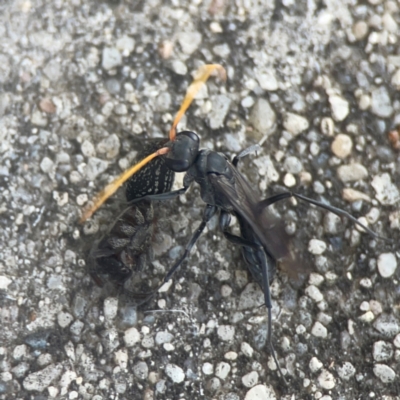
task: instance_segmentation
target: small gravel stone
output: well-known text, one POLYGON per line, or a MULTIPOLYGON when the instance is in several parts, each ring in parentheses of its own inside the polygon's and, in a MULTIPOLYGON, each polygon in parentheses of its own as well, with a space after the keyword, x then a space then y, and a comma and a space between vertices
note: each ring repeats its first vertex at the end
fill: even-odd
POLYGON ((400 332, 400 326, 399 322, 393 315, 389 314, 381 314, 374 323, 374 328, 383 335, 387 338, 391 338, 400 332))
POLYGON ((353 202, 361 200, 369 202, 371 202, 371 198, 367 195, 357 190, 350 188, 344 188, 342 194, 343 192, 343 199, 350 202, 353 202))
POLYGON ((229 110, 231 102, 231 99, 227 96, 223 94, 216 96, 212 98, 212 108, 208 116, 210 128, 214 130, 220 128, 224 126, 224 121, 229 110))
POLYGON ((103 310, 106 320, 112 320, 117 316, 118 308, 118 298, 113 297, 109 297, 104 300, 103 310))
POLYGON ((338 95, 333 95, 329 96, 329 102, 331 107, 332 115, 332 116, 335 121, 342 121, 348 116, 349 112, 349 104, 347 100, 342 97, 338 95))
POLYGON ((183 369, 178 366, 174 364, 167 364, 165 370, 166 375, 174 382, 176 383, 180 383, 184 381, 185 375, 183 369))
POLYGON ((321 292, 316 286, 312 285, 309 285, 305 290, 306 295, 312 299, 316 302, 318 302, 322 301, 324 297, 323 296, 321 292))
POLYGON ((274 390, 272 386, 260 385, 256 385, 246 393, 245 398, 245 400, 277 400, 277 398, 274 390))
POLYGON ((374 343, 373 348, 373 352, 372 350, 374 360, 378 362, 390 360, 393 356, 393 348, 392 344, 384 341, 378 341, 374 343))
POLYGON ((326 243, 320 240, 316 239, 311 239, 308 246, 308 251, 313 254, 316 255, 320 255, 324 253, 327 247, 326 243))
POLYGON ((126 369, 128 364, 128 353, 126 349, 120 349, 114 353, 114 359, 115 363, 121 367, 121 369, 126 369))
POLYGON ((246 342, 242 342, 241 346, 241 350, 243 354, 250 358, 253 356, 254 349, 246 342))
POLYGON ((390 97, 386 87, 382 86, 371 91, 371 106, 370 108, 373 113, 379 117, 383 118, 387 118, 391 116, 393 112, 393 108, 392 106, 390 97))
POLYGON ((331 147, 332 151, 337 157, 342 159, 345 158, 350 155, 352 150, 353 144, 351 137, 345 134, 338 134, 332 143, 331 147))
POLYGON ((314 286, 318 286, 324 281, 324 277, 320 274, 316 273, 311 273, 309 277, 309 281, 308 282, 309 284, 314 286))
POLYGON ((353 34, 357 41, 362 40, 365 38, 368 33, 368 24, 364 21, 357 21, 353 26, 353 34))
POLYGON ((286 130, 294 136, 298 135, 309 128, 309 123, 307 119, 299 115, 292 113, 286 113, 283 120, 283 125, 285 129, 286 130))
POLYGON ((293 156, 288 156, 285 160, 283 164, 283 169, 289 173, 294 174, 298 174, 303 170, 303 166, 301 162, 298 158, 293 156))
POLYGON ((398 188, 392 183, 390 175, 387 173, 383 173, 385 174, 375 176, 372 181, 371 184, 374 189, 376 193, 376 197, 381 204, 386 205, 393 205, 400 200, 400 194, 398 188))
POLYGON ((146 362, 142 361, 140 361, 133 366, 133 372, 136 377, 143 380, 147 379, 148 375, 148 367, 146 362))
POLYGON ((121 54, 117 48, 104 47, 102 54, 102 66, 104 69, 109 70, 114 68, 122 64, 122 59, 121 54))
POLYGON ((90 141, 86 140, 85 139, 81 145, 81 150, 82 154, 86 157, 94 157, 96 153, 95 150, 94 146, 90 141))
POLYGON ((347 381, 351 379, 355 374, 356 370, 353 365, 349 362, 344 362, 342 366, 337 368, 337 370, 339 377, 343 380, 347 381))
POLYGON ((218 363, 215 371, 215 375, 222 380, 225 380, 227 377, 231 369, 230 365, 228 363, 224 362, 219 362, 221 363, 218 363))
POLYGON ((375 364, 373 370, 374 374, 384 383, 388 383, 393 382, 396 376, 395 371, 391 368, 388 366, 384 364, 375 364))
POLYGON ((286 187, 292 187, 296 185, 296 179, 292 174, 288 173, 284 175, 283 182, 286 187))
POLYGON ((0 276, 0 290, 7 290, 8 286, 12 281, 12 280, 5 276, 0 276))
POLYGON ((366 168, 362 165, 357 163, 353 163, 348 165, 343 165, 338 168, 337 173, 340 180, 345 183, 349 182, 358 181, 364 179, 368 176, 368 172, 366 168))
POLYGON ((276 91, 278 88, 278 82, 274 73, 273 70, 269 70, 265 71, 259 71, 261 72, 256 71, 255 73, 255 77, 257 80, 261 88, 266 91, 276 91))
POLYGON ((241 294, 239 299, 238 310, 242 310, 251 309, 258 307, 264 303, 264 295, 260 288, 258 284, 254 283, 249 283, 245 288, 241 294))
POLYGON ((330 390, 334 388, 336 383, 335 380, 334 376, 328 370, 324 369, 321 373, 318 378, 318 383, 320 387, 326 390, 330 390))
POLYGON ((397 266, 397 261, 395 255, 392 253, 383 253, 381 254, 380 254, 377 261, 377 265, 379 273, 383 278, 387 278, 392 276, 396 270, 397 266))
POLYGON ((229 341, 233 340, 235 333, 235 329, 233 326, 229 325, 220 325, 217 330, 217 333, 220 338, 224 341, 229 341))
POLYGON ((313 326, 311 330, 312 335, 316 336, 314 337, 326 338, 328 335, 327 328, 318 321, 316 321, 313 326))
POLYGON ((134 39, 128 36, 123 36, 116 41, 116 48, 121 52, 124 57, 126 57, 130 55, 134 49, 135 45, 135 43, 134 39))
POLYGON ((312 373, 316 372, 322 368, 323 367, 323 363, 317 358, 316 357, 312 357, 309 363, 309 367, 312 373))
POLYGON ((254 386, 258 383, 259 376, 258 372, 254 371, 251 371, 251 372, 247 374, 242 377, 242 382, 245 387, 250 388, 254 386))
POLYGON ((64 328, 68 326, 73 320, 73 316, 71 314, 61 311, 63 312, 58 313, 57 317, 57 321, 61 328, 64 328))
POLYGON ((186 75, 188 71, 187 68, 186 64, 179 60, 174 60, 171 65, 172 69, 176 74, 181 75, 186 75))
POLYGON ((155 339, 156 344, 159 345, 166 343, 170 343, 174 338, 174 337, 170 332, 166 331, 160 331, 162 332, 157 332, 155 339))
POLYGON ((400 334, 396 335, 395 339, 394 339, 393 343, 395 347, 400 348, 400 334))
POLYGON ((48 157, 44 157, 41 162, 40 165, 41 170, 45 173, 51 176, 53 176, 55 172, 55 165, 53 161, 49 158, 48 157))
POLYGON ((181 47, 183 52, 188 55, 190 55, 195 52, 198 48, 201 42, 202 39, 202 35, 198 32, 195 31, 191 32, 182 32, 178 34, 178 41, 181 47))
POLYGON ((203 373, 206 375, 212 375, 214 371, 214 369, 213 364, 207 362, 203 364, 202 369, 203 373))
POLYGON ((98 175, 102 174, 108 167, 108 162, 95 157, 91 157, 88 162, 87 166, 86 167, 86 175, 88 180, 92 181, 96 179, 98 175))
POLYGON ((62 365, 51 364, 47 367, 39 371, 33 373, 29 375, 24 379, 23 384, 24 388, 28 391, 36 391, 41 392, 47 388, 54 380, 60 377, 63 369, 62 365))
POLYGON ((375 318, 375 316, 372 311, 367 311, 362 315, 358 318, 362 321, 368 323, 372 322, 375 318))
POLYGON ((111 134, 111 135, 104 139, 98 144, 96 148, 98 153, 104 155, 107 159, 111 159, 116 157, 119 153, 120 147, 120 142, 119 137, 115 134, 111 134))
POLYGON ((258 138, 260 139, 264 136, 269 136, 275 130, 276 122, 276 114, 266 99, 259 98, 254 105, 250 113, 249 122, 255 129, 259 134, 258 138))

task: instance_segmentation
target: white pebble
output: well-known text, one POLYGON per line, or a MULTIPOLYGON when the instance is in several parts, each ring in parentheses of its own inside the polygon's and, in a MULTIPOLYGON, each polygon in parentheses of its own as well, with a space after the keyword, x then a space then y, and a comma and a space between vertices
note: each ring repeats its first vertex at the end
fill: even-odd
POLYGON ((242 342, 241 346, 241 350, 243 354, 250 358, 253 356, 254 349, 246 342, 242 342))
POLYGON ((284 117, 283 121, 283 125, 285 129, 286 130, 294 136, 296 136, 302 132, 308 129, 309 125, 309 123, 307 119, 299 115, 292 113, 287 113, 284 117))
POLYGON ((383 118, 387 118, 391 116, 393 112, 393 109, 388 91, 385 86, 381 86, 372 90, 371 95, 371 106, 370 108, 372 113, 373 113, 379 117, 383 118))
POLYGON ((377 319, 374 324, 374 328, 378 330, 381 334, 387 337, 392 337, 400 332, 400 328, 399 321, 393 315, 389 314, 381 314, 377 319))
POLYGON ((388 366, 384 364, 375 364, 373 370, 374 374, 384 383, 388 383, 393 382, 396 376, 395 371, 391 368, 388 366))
POLYGON ((345 183, 350 182, 358 181, 364 179, 368 176, 368 172, 366 168, 362 165, 358 163, 354 163, 347 165, 343 165, 338 168, 337 173, 340 180, 345 183))
POLYGON ((380 254, 377 261, 377 265, 379 273, 383 278, 387 278, 392 276, 394 273, 397 267, 397 261, 395 255, 392 253, 383 253, 381 254, 380 254))
POLYGON ((224 362, 219 362, 221 363, 218 363, 215 371, 215 375, 222 380, 225 380, 227 377, 231 369, 230 365, 228 363, 224 362))
POLYGON ((156 333, 155 340, 156 344, 159 345, 166 343, 170 343, 173 339, 174 337, 170 332, 166 331, 161 331, 156 333))
POLYGON ((321 373, 318 378, 318 382, 320 387, 327 390, 330 390, 334 388, 336 383, 335 380, 334 376, 328 370, 324 369, 321 373))
POLYGON ((283 179, 283 182, 286 187, 292 187, 296 185, 296 180, 294 176, 290 173, 286 173, 283 179))
POLYGON ((106 319, 107 320, 111 320, 115 318, 117 314, 118 310, 118 298, 110 297, 109 297, 104 300, 103 312, 106 319))
POLYGON ((375 318, 375 316, 372 311, 367 311, 359 317, 360 320, 364 322, 368 323, 372 322, 375 318))
POLYGON ((309 297, 315 301, 315 302, 319 302, 323 300, 323 296, 319 289, 315 286, 313 285, 311 285, 306 288, 305 292, 307 295, 309 297))
POLYGON ((309 241, 308 250, 311 253, 315 255, 319 255, 323 254, 327 247, 326 243, 320 240, 316 239, 313 239, 309 241))
POLYGON ((202 370, 205 375, 209 375, 213 374, 214 370, 213 364, 207 362, 203 364, 202 369, 202 370))
POLYGON ((138 330, 134 327, 127 329, 124 334, 124 340, 125 344, 127 347, 131 347, 133 346, 140 341, 140 334, 138 330))
POLYGON ((259 376, 258 372, 254 371, 251 371, 251 372, 242 377, 242 382, 244 386, 249 388, 255 386, 258 382, 259 376))
POLYGON ((233 326, 229 325, 222 325, 218 327, 217 333, 220 338, 224 341, 229 341, 233 340, 235 333, 235 329, 233 326))
POLYGON ((52 382, 60 376, 63 370, 63 366, 60 364, 56 365, 52 364, 47 367, 39 371, 32 373, 25 378, 23 382, 24 388, 28 391, 34 391, 41 392, 47 388, 52 382))
POLYGON ((338 134, 332 143, 331 147, 332 151, 337 157, 342 159, 345 158, 350 155, 352 150, 353 144, 351 137, 345 134, 338 134))
POLYGON ((180 383, 184 381, 185 375, 183 369, 178 366, 174 364, 167 364, 165 370, 166 374, 172 381, 176 383, 180 383))
POLYGON ((392 344, 381 340, 376 342, 375 342, 373 346, 373 352, 372 350, 374 360, 378 362, 385 361, 391 359, 393 355, 393 349, 392 344))
POLYGON ((393 205, 400 200, 400 194, 398 188, 393 184, 391 180, 391 176, 387 173, 383 173, 382 175, 378 175, 373 178, 371 184, 374 189, 376 193, 376 197, 381 204, 386 205, 393 205))
POLYGON ((371 198, 367 195, 360 191, 350 188, 344 188, 342 192, 343 199, 349 202, 352 202, 360 200, 364 200, 368 202, 371 202, 371 198))
POLYGON ((353 365, 349 362, 344 362, 342 366, 337 368, 337 371, 340 378, 346 381, 347 381, 353 377, 356 371, 353 365))
POLYGON ((256 385, 246 393, 245 398, 244 400, 277 400, 277 398, 274 389, 270 386, 260 385, 256 385))
POLYGON ((106 47, 103 49, 102 58, 102 65, 104 69, 109 70, 114 68, 122 64, 122 59, 121 54, 117 48, 112 48, 106 47))
POLYGON ((312 357, 309 363, 309 367, 311 371, 311 372, 315 372, 319 370, 323 367, 323 363, 317 358, 316 357, 312 357))
POLYGON ((64 328, 68 326, 73 320, 73 316, 70 314, 66 312, 61 311, 57 316, 57 321, 61 328, 64 328))
POLYGON ((315 337, 326 338, 327 336, 327 330, 324 325, 323 325, 318 321, 316 321, 313 326, 311 330, 311 332, 315 337))
POLYGON ((338 95, 332 95, 330 96, 329 97, 329 102, 331 106, 332 116, 335 121, 342 121, 346 118, 349 113, 349 104, 347 100, 342 97, 338 95))

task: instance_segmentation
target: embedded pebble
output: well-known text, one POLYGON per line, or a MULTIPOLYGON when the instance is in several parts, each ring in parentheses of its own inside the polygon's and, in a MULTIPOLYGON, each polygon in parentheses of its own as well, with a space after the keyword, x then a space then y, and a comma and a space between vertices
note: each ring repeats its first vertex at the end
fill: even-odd
POLYGON ((86 140, 85 139, 81 145, 81 150, 82 154, 86 157, 92 157, 96 154, 94 146, 90 141, 86 140))
POLYGON ((63 366, 59 364, 52 364, 47 367, 39 371, 32 373, 25 378, 23 382, 24 388, 28 391, 36 391, 41 392, 47 388, 54 380, 60 377, 63 369, 63 366))
POLYGON ((327 247, 326 243, 323 241, 316 239, 311 239, 309 242, 308 247, 308 251, 313 254, 316 255, 320 255, 324 253, 327 247))
POLYGON ((400 69, 398 69, 393 75, 391 80, 391 84, 397 89, 395 90, 400 90, 400 69))
POLYGON ((329 370, 324 369, 321 373, 318 378, 318 383, 321 388, 328 390, 330 390, 334 388, 336 383, 333 374, 328 371, 329 370))
POLYGON ((383 335, 388 338, 390 338, 394 336, 400 332, 400 326, 399 322, 393 315, 389 314, 381 314, 374 323, 374 328, 383 335))
POLYGON ((254 349, 246 342, 242 342, 241 346, 241 350, 243 354, 250 358, 253 356, 254 349))
POLYGON ((73 316, 71 314, 61 311, 63 312, 58 313, 57 317, 57 321, 61 328, 64 328, 68 326, 73 320, 73 316))
POLYGON ((393 343, 395 347, 400 348, 400 334, 396 335, 395 339, 394 339, 393 343))
POLYGON ((140 361, 133 366, 133 372, 136 377, 143 380, 147 379, 149 370, 148 369, 147 363, 143 361, 140 361))
POLYGON ((387 118, 391 116, 393 112, 393 108, 392 106, 390 97, 386 87, 382 86, 374 89, 371 93, 371 105, 370 109, 372 113, 373 113, 379 117, 383 118, 387 118))
POLYGON ((219 362, 221 363, 218 363, 216 368, 215 371, 215 375, 222 380, 225 380, 227 377, 231 369, 230 365, 228 363, 224 362, 219 362))
POLYGON ((373 352, 372 350, 374 360, 378 362, 390 360, 393 356, 393 348, 392 344, 381 340, 374 343, 373 348, 373 352))
POLYGON ((48 157, 44 157, 41 162, 40 165, 40 167, 43 173, 49 174, 50 176, 54 174, 55 172, 55 165, 53 161, 49 158, 48 157))
POLYGON ((102 174, 108 167, 108 162, 100 159, 96 157, 91 157, 88 162, 87 166, 86 167, 86 171, 87 179, 92 181, 96 179, 98 175, 102 174))
POLYGON ((179 60, 174 60, 171 65, 172 69, 176 74, 181 75, 186 75, 187 73, 187 68, 186 64, 179 60))
POLYGON ((388 366, 384 364, 375 364, 373 368, 373 371, 376 377, 377 377, 384 383, 388 383, 393 382, 396 376, 395 371, 391 368, 388 366))
POLYGON ((343 165, 338 168, 337 173, 340 180, 345 183, 349 182, 358 181, 364 179, 368 176, 368 172, 366 168, 362 165, 358 163, 354 163, 347 165, 343 165))
POLYGON ((356 371, 355 367, 349 362, 344 362, 342 366, 337 368, 337 371, 340 378, 346 381, 350 380, 354 375, 356 371))
POLYGON ((259 97, 251 110, 249 118, 249 123, 259 132, 259 136, 260 140, 264 135, 269 136, 274 130, 276 122, 276 114, 266 99, 260 98, 259 97))
POLYGON ((354 36, 358 42, 358 40, 363 40, 366 36, 368 32, 368 24, 364 21, 359 21, 354 24, 352 29, 354 36))
POLYGON ((111 135, 101 141, 100 142, 96 147, 98 153, 104 155, 107 159, 111 159, 115 157, 119 154, 120 146, 120 142, 119 137, 115 134, 111 134, 111 135))
POLYGON ((118 298, 113 297, 109 297, 104 300, 103 309, 104 315, 107 320, 111 320, 115 318, 117 314, 118 310, 118 298))
POLYGON ((332 136, 334 135, 334 131, 335 125, 333 119, 329 117, 326 117, 322 118, 320 126, 321 130, 322 133, 327 136, 332 136))
POLYGON ((372 322, 375 318, 375 316, 372 311, 367 311, 362 315, 358 318, 362 321, 368 323, 372 322))
POLYGON ((288 156, 285 160, 283 164, 283 169, 289 173, 294 174, 298 174, 302 171, 303 167, 303 166, 301 162, 297 157, 293 156, 288 156))
POLYGON ((260 72, 255 71, 255 77, 259 84, 262 89, 266 91, 274 91, 278 89, 278 82, 274 73, 273 70, 268 70, 260 72))
POLYGON ((260 385, 256 385, 246 393, 245 398, 244 400, 277 400, 277 398, 274 390, 272 386, 260 385))
POLYGON ((298 135, 302 132, 308 129, 309 125, 309 123, 307 119, 299 115, 292 113, 285 113, 283 121, 283 125, 285 129, 286 130, 294 136, 298 135))
POLYGON ((380 254, 377 261, 377 265, 379 273, 383 278, 387 278, 392 276, 396 270, 397 266, 397 261, 396 256, 392 253, 383 253, 381 254, 380 254))
POLYGON ((343 199, 350 202, 353 202, 361 200, 369 202, 371 202, 371 198, 367 195, 357 190, 350 188, 344 188, 342 192, 343 196, 343 199))
POLYGON ((323 367, 323 363, 317 358, 316 357, 312 357, 309 363, 309 367, 311 371, 311 372, 315 372, 319 370, 323 367))
POLYGON ((251 309, 258 307, 264 303, 264 294, 257 283, 249 283, 245 288, 241 294, 239 299, 238 310, 242 310, 251 309))
POLYGON ((324 280, 324 277, 321 275, 317 273, 314 273, 312 272, 309 277, 309 281, 308 282, 310 285, 317 286, 321 284, 324 280))
POLYGON ((0 290, 7 290, 8 286, 12 281, 12 280, 5 276, 0 276, 0 290))
POLYGON ((331 107, 332 115, 333 119, 336 121, 342 121, 348 116, 349 112, 349 104, 347 100, 340 96, 335 94, 336 95, 333 95, 329 96, 329 102, 331 107))
POLYGON ((209 375, 213 374, 214 370, 213 364, 207 362, 205 363, 204 363, 202 367, 202 371, 205 375, 209 375))
POLYGON ((296 180, 294 176, 292 174, 288 173, 284 175, 283 182, 286 187, 291 187, 295 186, 296 182, 296 180))
POLYGON ((202 39, 202 35, 198 32, 194 31, 190 32, 182 32, 178 34, 178 41, 180 45, 182 50, 185 54, 190 55, 196 51, 200 44, 202 39))
POLYGON ((351 137, 345 134, 338 134, 332 143, 331 147, 332 151, 337 157, 342 159, 345 158, 350 155, 352 150, 353 144, 351 137))
POLYGON ((324 217, 323 221, 324 227, 325 232, 331 234, 336 234, 339 230, 341 228, 342 224, 341 218, 335 214, 328 212, 324 217))
POLYGON ((244 386, 249 388, 254 386, 258 383, 259 375, 257 371, 251 371, 251 372, 247 374, 242 377, 242 382, 244 386))
POLYGON ((371 184, 374 189, 376 193, 376 197, 381 204, 386 205, 393 205, 400 200, 400 194, 398 188, 392 183, 390 175, 388 173, 384 173, 381 175, 376 175, 372 180, 371 184))
POLYGON ((217 330, 217 333, 220 338, 225 341, 229 341, 233 340, 235 333, 235 329, 233 326, 229 325, 220 325, 217 330))
POLYGON ((114 359, 115 363, 121 367, 121 369, 126 369, 128 364, 128 353, 126 349, 120 349, 114 353, 114 359))
POLYGON ((318 321, 316 321, 313 326, 311 330, 312 335, 313 335, 316 337, 325 338, 328 336, 328 332, 325 326, 323 325, 318 321))
POLYGON ((216 96, 212 98, 212 108, 208 116, 210 128, 214 130, 220 128, 224 126, 224 121, 229 110, 231 102, 231 100, 227 95, 222 94, 216 96))
POLYGON ((134 39, 128 36, 123 36, 116 41, 116 47, 123 55, 125 57, 129 56, 129 54, 133 51, 135 46, 135 42, 134 39))
POLYGON ((102 56, 102 67, 107 70, 113 69, 114 68, 122 64, 122 59, 121 54, 117 48, 112 48, 106 47, 103 49, 102 56))
POLYGON ((306 292, 307 296, 314 300, 315 302, 319 302, 323 300, 324 297, 323 296, 321 292, 316 286, 312 285, 309 285, 305 290, 305 294, 306 292))
POLYGON ((174 338, 173 334, 167 331, 160 331, 162 332, 157 332, 155 339, 156 344, 160 345, 166 343, 170 343, 174 338))
POLYGON ((167 364, 165 368, 165 372, 168 377, 174 382, 176 383, 180 383, 184 381, 185 375, 183 369, 178 366, 174 364, 167 364))

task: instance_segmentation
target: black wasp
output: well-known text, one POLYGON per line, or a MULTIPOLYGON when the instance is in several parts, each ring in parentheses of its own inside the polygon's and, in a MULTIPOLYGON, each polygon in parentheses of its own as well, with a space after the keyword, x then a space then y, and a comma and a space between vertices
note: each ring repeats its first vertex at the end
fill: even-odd
MULTIPOLYGON (((186 258, 212 216, 219 212, 219 226, 227 240, 242 247, 242 254, 254 279, 259 283, 264 292, 264 299, 268 312, 268 335, 267 339, 271 352, 280 374, 284 378, 275 354, 271 339, 272 325, 270 282, 274 274, 277 262, 286 264, 286 268, 295 267, 295 258, 288 246, 289 241, 282 221, 267 207, 281 200, 294 197, 315 205, 338 215, 346 217, 363 228, 372 236, 380 237, 345 211, 316 201, 292 192, 284 192, 263 201, 236 167, 239 160, 249 153, 257 150, 257 146, 253 146, 243 151, 230 162, 224 154, 206 149, 199 149, 199 136, 191 131, 176 132, 176 126, 180 118, 188 107, 200 85, 207 79, 213 69, 223 70, 219 65, 203 66, 193 84, 189 87, 188 92, 170 132, 169 139, 165 146, 149 156, 131 169, 133 174, 157 156, 164 160, 166 167, 176 172, 186 172, 182 189, 150 195, 131 201, 130 205, 145 200, 166 200, 174 198, 186 192, 193 182, 199 183, 201 197, 206 204, 201 223, 192 236, 182 255, 166 275, 163 283, 167 282, 186 258), (241 236, 235 236, 228 231, 232 214, 236 217, 239 223, 241 236)), ((104 196, 95 203, 101 204, 104 196)))

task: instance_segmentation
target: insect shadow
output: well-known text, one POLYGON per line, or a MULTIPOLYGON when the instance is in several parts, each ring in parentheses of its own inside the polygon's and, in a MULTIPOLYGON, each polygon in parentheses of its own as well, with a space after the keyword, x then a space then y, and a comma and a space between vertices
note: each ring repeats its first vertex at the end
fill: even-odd
MULTIPOLYGON (((284 221, 273 213, 269 207, 273 204, 292 197, 304 201, 348 219, 364 229, 368 234, 376 238, 382 238, 360 222, 348 212, 289 191, 261 200, 258 194, 237 168, 238 161, 245 156, 259 149, 258 145, 252 146, 244 150, 231 161, 224 154, 207 149, 200 149, 200 138, 195 132, 189 131, 176 132, 177 122, 190 104, 200 83, 204 83, 211 70, 221 70, 221 66, 203 66, 194 82, 190 87, 170 131, 169 140, 163 148, 159 149, 132 168, 134 174, 150 161, 157 157, 163 159, 166 167, 175 172, 185 172, 182 189, 149 195, 131 201, 130 205, 147 200, 171 200, 186 192, 194 181, 199 185, 201 198, 206 203, 201 222, 189 241, 183 253, 166 275, 162 284, 168 281, 186 258, 203 231, 207 223, 215 214, 219 212, 219 226, 226 239, 236 245, 241 246, 244 259, 254 279, 259 283, 264 293, 264 302, 268 312, 267 341, 280 376, 286 381, 277 359, 271 337, 272 333, 272 309, 270 283, 275 271, 277 262, 285 264, 287 269, 296 268, 296 256, 288 246, 289 238, 285 231, 284 221), (232 215, 237 218, 240 228, 240 236, 234 235, 228 231, 232 215)), ((94 204, 101 203, 101 194, 94 204)), ((91 210, 84 215, 91 215, 91 210)))

